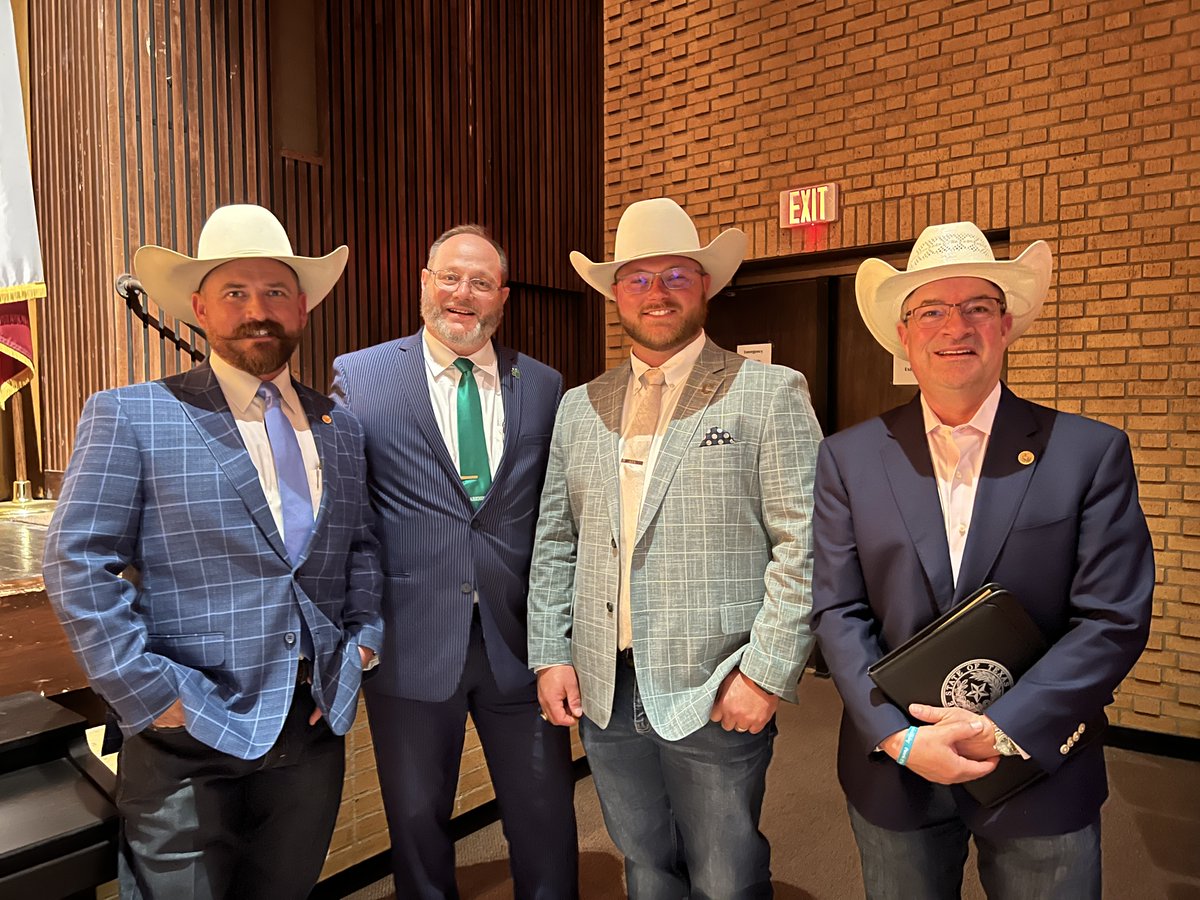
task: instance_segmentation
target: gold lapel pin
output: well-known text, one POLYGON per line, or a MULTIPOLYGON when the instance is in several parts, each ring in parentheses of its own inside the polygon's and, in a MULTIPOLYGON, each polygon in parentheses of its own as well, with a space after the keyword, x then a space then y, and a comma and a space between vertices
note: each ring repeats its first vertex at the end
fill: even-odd
POLYGON ((323 423, 328 424, 332 424, 332 419, 330 415, 324 414, 321 418, 323 423))
POLYGON ((1022 465, 1028 466, 1035 461, 1035 457, 1034 453, 1028 450, 1023 450, 1017 455, 1018 462, 1022 465))

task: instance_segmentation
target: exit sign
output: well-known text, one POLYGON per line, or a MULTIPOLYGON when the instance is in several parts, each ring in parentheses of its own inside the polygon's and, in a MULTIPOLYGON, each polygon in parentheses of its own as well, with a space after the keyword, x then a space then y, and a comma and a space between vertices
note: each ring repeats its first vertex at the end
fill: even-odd
POLYGON ((838 216, 838 190, 835 182, 782 191, 780 197, 780 208, 781 228, 791 228, 837 221, 838 216))

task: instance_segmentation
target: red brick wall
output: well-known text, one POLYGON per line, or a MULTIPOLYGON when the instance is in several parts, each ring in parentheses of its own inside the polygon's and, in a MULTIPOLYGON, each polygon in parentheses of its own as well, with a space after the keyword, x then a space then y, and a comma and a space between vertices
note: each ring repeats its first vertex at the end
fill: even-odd
MULTIPOLYGON (((634 200, 666 194, 685 205, 706 239, 735 224, 751 236, 751 258, 913 240, 925 225, 968 218, 986 229, 1009 228, 1015 252, 1037 238, 1047 240, 1056 254, 1056 280, 1041 320, 1010 350, 1008 382, 1023 396, 1116 424, 1130 433, 1157 555, 1158 575, 1151 643, 1110 710, 1117 724, 1200 737, 1200 194, 1200 13, 1189 0, 902 2, 770 2, 759 0, 610 0, 605 5, 605 163, 607 252, 622 208, 634 200), (777 197, 783 189, 827 181, 840 184, 843 207, 840 221, 820 229, 780 230, 777 197)), ((606 347, 610 366, 627 352, 610 305, 606 347)))

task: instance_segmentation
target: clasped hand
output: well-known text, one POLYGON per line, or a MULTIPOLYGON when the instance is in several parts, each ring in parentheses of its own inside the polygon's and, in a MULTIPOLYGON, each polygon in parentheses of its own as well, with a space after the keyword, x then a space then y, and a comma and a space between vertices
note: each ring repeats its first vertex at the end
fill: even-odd
MULTIPOLYGON (((934 707, 922 704, 913 704, 908 708, 911 717, 928 724, 920 726, 909 752, 906 767, 927 780, 938 784, 956 784, 975 780, 993 771, 998 763, 999 757, 993 746, 995 726, 988 717, 975 714, 963 709, 934 707)), ((901 751, 906 732, 901 730, 885 738, 879 748, 896 760, 901 751)))

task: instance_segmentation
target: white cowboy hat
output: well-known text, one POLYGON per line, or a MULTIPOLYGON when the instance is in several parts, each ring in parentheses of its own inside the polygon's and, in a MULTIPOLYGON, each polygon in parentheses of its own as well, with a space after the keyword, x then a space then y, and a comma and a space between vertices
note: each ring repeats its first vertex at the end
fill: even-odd
POLYGON ((860 314, 874 338, 892 354, 907 360, 907 352, 899 340, 896 327, 903 302, 914 290, 930 282, 951 277, 978 277, 994 283, 1004 292, 1007 310, 1013 317, 1009 343, 1019 337, 1037 317, 1048 292, 1052 267, 1052 253, 1044 241, 1036 241, 1015 259, 997 261, 986 238, 977 226, 967 221, 926 227, 914 245, 905 271, 898 270, 883 260, 871 257, 862 263, 857 272, 855 286, 860 314))
POLYGON ((634 202, 624 212, 617 227, 614 250, 614 259, 610 262, 593 262, 579 251, 571 251, 570 261, 581 277, 590 285, 609 299, 615 299, 614 284, 616 272, 630 261, 660 256, 682 256, 696 261, 711 278, 709 297, 715 296, 729 283, 744 257, 748 243, 746 235, 737 228, 727 229, 705 247, 701 247, 697 230, 687 213, 673 200, 664 197, 634 202))
POLYGON ((310 311, 324 299, 342 274, 348 258, 348 249, 344 244, 325 256, 317 258, 296 256, 283 226, 269 210, 257 205, 237 204, 220 207, 211 214, 200 232, 197 256, 193 258, 157 245, 142 246, 134 255, 134 272, 149 296, 167 313, 192 325, 198 325, 192 308, 191 297, 208 273, 224 263, 243 258, 268 258, 277 260, 291 268, 296 274, 310 311))

